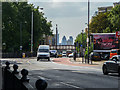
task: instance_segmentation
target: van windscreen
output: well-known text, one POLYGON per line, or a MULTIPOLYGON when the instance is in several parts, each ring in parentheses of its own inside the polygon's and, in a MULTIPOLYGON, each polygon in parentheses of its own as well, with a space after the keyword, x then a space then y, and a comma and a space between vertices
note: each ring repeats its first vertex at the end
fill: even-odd
POLYGON ((49 52, 49 50, 47 49, 39 49, 38 52, 49 52))

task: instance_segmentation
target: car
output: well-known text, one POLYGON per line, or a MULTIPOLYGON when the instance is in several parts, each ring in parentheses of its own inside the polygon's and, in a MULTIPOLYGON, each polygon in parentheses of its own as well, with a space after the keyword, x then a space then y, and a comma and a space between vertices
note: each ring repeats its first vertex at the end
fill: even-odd
POLYGON ((62 57, 66 57, 67 56, 65 51, 64 53, 63 51, 62 56, 62 57))
POLYGON ((109 52, 108 54, 103 54, 101 55, 101 59, 105 60, 109 60, 110 56, 109 52))
POLYGON ((90 59, 94 61, 96 61, 101 60, 101 57, 99 53, 95 52, 91 52, 90 55, 90 59))
POLYGON ((72 53, 68 55, 69 59, 71 57, 73 57, 74 53, 72 53))
POLYGON ((67 56, 73 52, 71 50, 67 50, 66 53, 67 57, 69 57, 67 56))
POLYGON ((62 53, 60 52, 58 52, 57 57, 62 57, 62 53))
POLYGON ((37 61, 40 59, 48 59, 49 62, 50 60, 50 56, 49 49, 49 45, 39 45, 37 53, 37 61))
POLYGON ((57 55, 57 50, 50 50, 50 57, 55 57, 56 59, 57 55))
POLYGON ((115 55, 120 55, 120 49, 112 49, 110 52, 110 58, 115 55))
POLYGON ((120 75, 120 55, 114 55, 112 58, 107 61, 104 62, 102 68, 103 74, 106 75, 110 73, 118 73, 119 77, 120 75))

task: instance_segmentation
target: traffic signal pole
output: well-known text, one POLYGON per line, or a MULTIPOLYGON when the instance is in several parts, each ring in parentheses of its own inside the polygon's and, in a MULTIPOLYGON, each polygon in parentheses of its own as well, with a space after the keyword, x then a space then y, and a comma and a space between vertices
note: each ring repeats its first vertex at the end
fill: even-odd
POLYGON ((31 55, 33 52, 33 12, 32 10, 32 14, 31 25, 31 55))

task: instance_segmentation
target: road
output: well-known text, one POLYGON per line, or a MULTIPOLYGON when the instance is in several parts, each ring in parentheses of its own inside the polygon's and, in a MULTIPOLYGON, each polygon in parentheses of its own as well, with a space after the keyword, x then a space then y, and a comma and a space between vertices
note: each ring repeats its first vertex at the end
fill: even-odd
POLYGON ((111 74, 107 75, 107 76, 102 74, 102 70, 101 67, 87 66, 75 66, 60 64, 53 62, 54 58, 49 61, 45 60, 39 61, 36 60, 36 58, 31 58, 33 59, 22 59, 21 61, 16 59, 13 61, 16 62, 16 60, 19 66, 19 70, 25 68, 29 70, 29 73, 28 78, 30 78, 30 83, 34 88, 35 86, 35 81, 41 78, 45 79, 48 83, 48 87, 47 88, 52 90, 54 88, 61 89, 61 88, 66 90, 66 88, 71 88, 76 90, 77 89, 83 89, 83 90, 87 88, 88 90, 88 88, 92 90, 93 90, 93 88, 97 89, 100 88, 100 90, 106 89, 113 90, 118 90, 119 78, 117 74, 111 74))

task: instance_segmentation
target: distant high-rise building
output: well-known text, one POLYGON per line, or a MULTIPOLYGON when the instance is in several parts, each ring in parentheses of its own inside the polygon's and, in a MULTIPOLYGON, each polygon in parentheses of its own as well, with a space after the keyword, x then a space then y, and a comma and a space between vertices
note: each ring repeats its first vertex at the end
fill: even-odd
POLYGON ((74 37, 70 36, 67 42, 67 45, 73 45, 73 38, 74 37))
MULTIPOLYGON (((57 33, 57 45, 59 45, 59 33, 57 33)), ((55 44, 56 42, 56 33, 54 37, 55 39, 55 44)))
POLYGON ((63 36, 62 41, 62 45, 67 45, 67 41, 65 36, 63 36))
POLYGON ((55 45, 55 34, 52 38, 52 45, 55 45))
POLYGON ((71 42, 69 38, 67 41, 67 45, 71 45, 71 42))
POLYGON ((113 4, 113 9, 115 6, 120 4, 120 2, 116 2, 114 3, 113 4))
POLYGON ((73 37, 71 36, 69 37, 70 43, 70 45, 73 45, 73 37))

